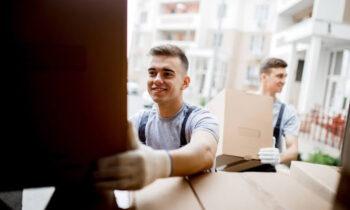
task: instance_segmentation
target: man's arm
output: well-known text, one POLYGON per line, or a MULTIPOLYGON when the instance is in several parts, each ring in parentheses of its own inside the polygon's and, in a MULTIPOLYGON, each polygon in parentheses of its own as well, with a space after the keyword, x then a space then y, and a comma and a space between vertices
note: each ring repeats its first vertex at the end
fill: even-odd
POLYGON ((188 175, 199 172, 202 170, 209 169, 212 165, 214 161, 216 150, 216 141, 210 132, 199 131, 193 133, 190 143, 182 148, 168 152, 164 150, 155 150, 150 147, 141 144, 136 136, 132 125, 129 123, 128 136, 128 143, 130 150, 125 152, 100 159, 97 163, 97 171, 95 172, 96 186, 98 188, 110 190, 111 189, 130 190, 139 189, 149 184, 158 178, 162 178, 170 176, 181 176, 188 175))
POLYGON ((280 162, 288 165, 290 164, 292 160, 297 160, 298 154, 298 140, 296 136, 292 135, 286 135, 285 137, 286 145, 287 150, 282 153, 281 154, 280 158, 280 162))
POLYGON ((205 131, 199 130, 192 135, 190 143, 183 147, 169 152, 172 160, 172 171, 171 176, 184 176, 193 174, 211 168, 214 162, 217 147, 217 143, 214 137, 211 133, 205 131))

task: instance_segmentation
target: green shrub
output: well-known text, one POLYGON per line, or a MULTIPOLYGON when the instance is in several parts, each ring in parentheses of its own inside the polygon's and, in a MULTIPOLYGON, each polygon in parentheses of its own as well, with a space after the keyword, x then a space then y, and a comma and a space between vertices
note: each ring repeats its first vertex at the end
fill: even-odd
POLYGON ((201 98, 200 96, 200 103, 199 101, 200 106, 205 107, 206 103, 207 103, 206 98, 202 96, 201 98))
POLYGON ((319 164, 335 166, 339 166, 340 164, 340 160, 339 158, 335 158, 327 154, 322 152, 323 151, 317 151, 309 156, 309 158, 305 161, 308 162, 315 163, 319 164))

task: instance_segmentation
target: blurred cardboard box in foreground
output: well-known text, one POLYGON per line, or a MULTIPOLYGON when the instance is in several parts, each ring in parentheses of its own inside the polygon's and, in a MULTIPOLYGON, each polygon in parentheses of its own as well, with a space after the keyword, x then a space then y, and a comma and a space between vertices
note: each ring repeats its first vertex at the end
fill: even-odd
MULTIPOLYGON (((202 209, 211 210, 242 209, 250 210, 290 209, 307 210, 311 209, 324 210, 328 210, 332 208, 333 201, 326 199, 312 188, 306 185, 288 174, 280 173, 246 172, 244 173, 230 172, 219 172, 215 173, 205 174, 190 177, 189 179, 177 177, 158 180, 145 188, 135 192, 136 202, 136 209, 145 210, 145 209, 160 210, 167 209, 196 210, 202 209)), ((320 173, 324 173, 324 168, 320 168, 320 173)))
POLYGON ((229 171, 240 171, 260 165, 260 162, 258 158, 258 152, 260 148, 272 146, 272 136, 273 132, 272 127, 272 105, 273 101, 272 97, 258 95, 246 93, 240 91, 229 89, 225 89, 209 102, 207 107, 218 119, 220 126, 220 138, 216 156, 216 167, 229 171))
POLYGON ((313 190, 309 189, 289 175, 277 173, 247 172, 243 173, 227 172, 220 172, 198 177, 191 179, 192 186, 203 206, 208 210, 225 209, 240 209, 253 210, 258 209, 262 210, 275 209, 290 209, 307 210, 311 209, 326 210, 331 209, 333 203, 324 199, 315 193, 313 190))
POLYGON ((290 173, 291 177, 292 177, 298 181, 306 187, 312 190, 324 199, 330 202, 332 202, 336 193, 340 177, 339 168, 332 166, 323 165, 308 163, 307 162, 293 161, 291 165, 290 173))

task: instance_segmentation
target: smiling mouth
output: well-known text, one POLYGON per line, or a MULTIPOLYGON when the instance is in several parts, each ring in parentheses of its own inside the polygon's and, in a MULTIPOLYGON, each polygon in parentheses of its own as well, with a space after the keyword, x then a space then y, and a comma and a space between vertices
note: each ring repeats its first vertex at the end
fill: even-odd
POLYGON ((151 90, 154 92, 161 92, 167 90, 164 88, 152 88, 151 90))

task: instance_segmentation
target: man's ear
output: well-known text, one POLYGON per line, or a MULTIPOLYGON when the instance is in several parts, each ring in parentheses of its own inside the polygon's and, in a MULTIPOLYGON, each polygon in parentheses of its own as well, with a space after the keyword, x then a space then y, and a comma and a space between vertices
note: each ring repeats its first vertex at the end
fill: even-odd
POLYGON ((187 74, 184 78, 182 88, 181 89, 183 90, 187 88, 189 86, 190 82, 190 78, 187 74))

